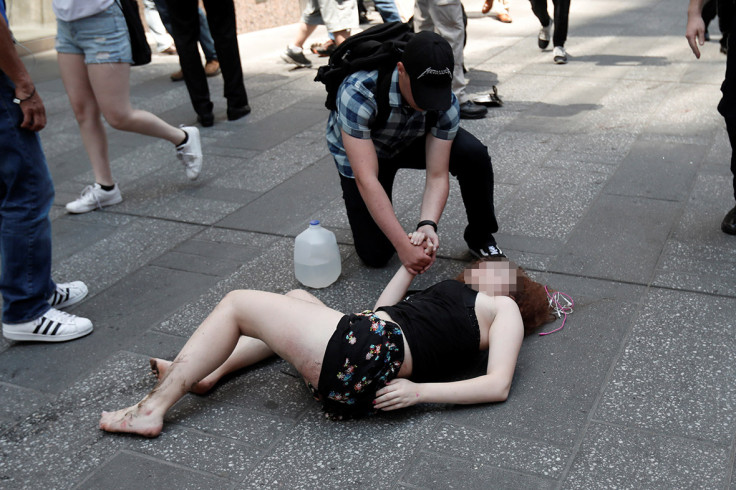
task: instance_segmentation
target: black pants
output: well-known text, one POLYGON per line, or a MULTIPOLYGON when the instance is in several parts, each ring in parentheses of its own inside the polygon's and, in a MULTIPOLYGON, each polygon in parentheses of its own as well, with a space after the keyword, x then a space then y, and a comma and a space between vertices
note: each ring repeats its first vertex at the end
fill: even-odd
MULTIPOLYGON (((729 35, 728 40, 728 48, 726 75, 721 87, 723 96, 718 106, 718 111, 725 119, 727 129, 732 150, 731 161, 731 169, 733 177, 734 198, 736 199, 736 154, 733 152, 736 147, 736 35, 729 35)), ((736 15, 731 14, 730 19, 730 32, 736 32, 736 15)), ((719 1, 719 16, 723 11, 719 1)), ((733 7, 733 2, 725 2, 729 6, 733 7)))
MULTIPOLYGON (((464 237, 469 246, 476 247, 495 242, 493 235, 498 229, 493 200, 493 173, 491 159, 487 149, 476 137, 460 127, 451 147, 449 170, 458 180, 468 221, 464 237)), ((395 253, 394 247, 373 219, 359 192, 355 179, 345 177, 341 175, 341 184, 348 217, 358 255, 365 264, 374 267, 383 267, 395 253)), ((379 159, 379 173, 378 178, 387 195, 391 199, 394 179, 397 171, 402 168, 426 169, 425 138, 419 138, 393 159, 379 159)))
MULTIPOLYGON (((198 48, 199 29, 198 4, 197 0, 167 0, 173 30, 172 35, 175 42, 186 84, 194 110, 201 115, 211 113, 213 108, 205 73, 202 65, 198 48)), ((232 0, 203 0, 211 33, 215 43, 215 48, 224 80, 224 94, 227 99, 228 107, 238 108, 246 105, 248 101, 243 79, 241 62, 238 47, 234 6, 232 0)))
MULTIPOLYGON (((564 46, 567 37, 570 2, 570 0, 553 0, 554 10, 554 23, 553 46, 564 46)), ((530 0, 533 12, 540 22, 544 27, 548 26, 551 20, 547 10, 547 0, 530 0)))

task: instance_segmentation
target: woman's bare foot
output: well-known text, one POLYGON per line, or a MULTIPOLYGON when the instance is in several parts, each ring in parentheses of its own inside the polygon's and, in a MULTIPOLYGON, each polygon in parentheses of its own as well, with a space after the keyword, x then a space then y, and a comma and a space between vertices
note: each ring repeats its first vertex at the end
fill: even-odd
POLYGON ((152 410, 147 410, 140 404, 113 412, 102 412, 99 424, 100 429, 110 432, 121 432, 138 434, 147 437, 156 437, 161 433, 163 425, 163 416, 154 414, 152 410))
MULTIPOLYGON (((151 358, 149 361, 152 373, 161 381, 173 362, 157 358, 151 358)), ((208 378, 205 378, 192 386, 190 392, 200 395, 204 395, 211 390, 215 383, 208 381, 208 378)))

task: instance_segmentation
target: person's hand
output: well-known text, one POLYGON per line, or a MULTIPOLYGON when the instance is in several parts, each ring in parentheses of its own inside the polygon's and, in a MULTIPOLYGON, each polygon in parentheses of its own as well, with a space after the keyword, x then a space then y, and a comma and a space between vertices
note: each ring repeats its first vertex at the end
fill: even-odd
MULTIPOLYGON (((426 239, 427 243, 425 248, 425 252, 429 255, 435 255, 439 247, 439 239, 434 229, 431 225, 425 225, 417 229, 416 233, 420 233, 426 239)), ((423 240, 415 241, 412 236, 412 243, 416 245, 421 244, 423 240)))
POLYGON ((705 25, 701 15, 691 14, 693 15, 688 15, 688 19, 686 29, 686 36, 688 43, 696 58, 700 59, 700 51, 698 45, 702 46, 705 42, 705 25))
MULTIPOLYGON (((20 126, 21 128, 33 131, 40 131, 46 126, 46 117, 44 105, 38 93, 34 91, 33 95, 26 100, 23 100, 19 105, 22 111, 24 118, 20 126)), ((28 95, 20 94, 16 94, 16 97, 23 99, 28 95)))
POLYGON ((395 378, 388 383, 385 387, 376 392, 376 397, 374 401, 374 407, 380 410, 389 411, 407 407, 420 402, 420 385, 403 378, 395 378))
POLYGON ((406 244, 398 249, 397 252, 402 263, 402 264, 410 274, 415 275, 425 272, 434 262, 434 256, 425 253, 425 249, 421 244, 417 246, 413 245, 409 239, 406 244))

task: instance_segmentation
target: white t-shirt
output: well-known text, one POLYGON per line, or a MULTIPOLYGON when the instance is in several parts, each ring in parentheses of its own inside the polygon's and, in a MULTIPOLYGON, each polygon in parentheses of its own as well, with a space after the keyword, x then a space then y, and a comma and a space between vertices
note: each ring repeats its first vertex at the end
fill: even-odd
POLYGON ((115 0, 53 0, 52 8, 57 18, 63 21, 69 22, 97 14, 109 8, 115 0))

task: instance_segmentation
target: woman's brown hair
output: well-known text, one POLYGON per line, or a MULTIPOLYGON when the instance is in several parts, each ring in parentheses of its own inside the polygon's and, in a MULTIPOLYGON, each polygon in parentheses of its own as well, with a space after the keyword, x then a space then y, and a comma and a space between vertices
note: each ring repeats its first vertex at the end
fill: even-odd
MULTIPOLYGON (((544 324, 554 321, 555 317, 552 312, 544 285, 534 281, 530 278, 522 268, 517 266, 511 262, 510 264, 516 269, 517 277, 516 291, 509 295, 518 305, 523 321, 525 336, 530 334, 544 324)), ((477 268, 479 263, 487 260, 481 259, 469 265, 466 269, 477 268)), ((454 279, 465 284, 464 274, 464 270, 454 279)))

